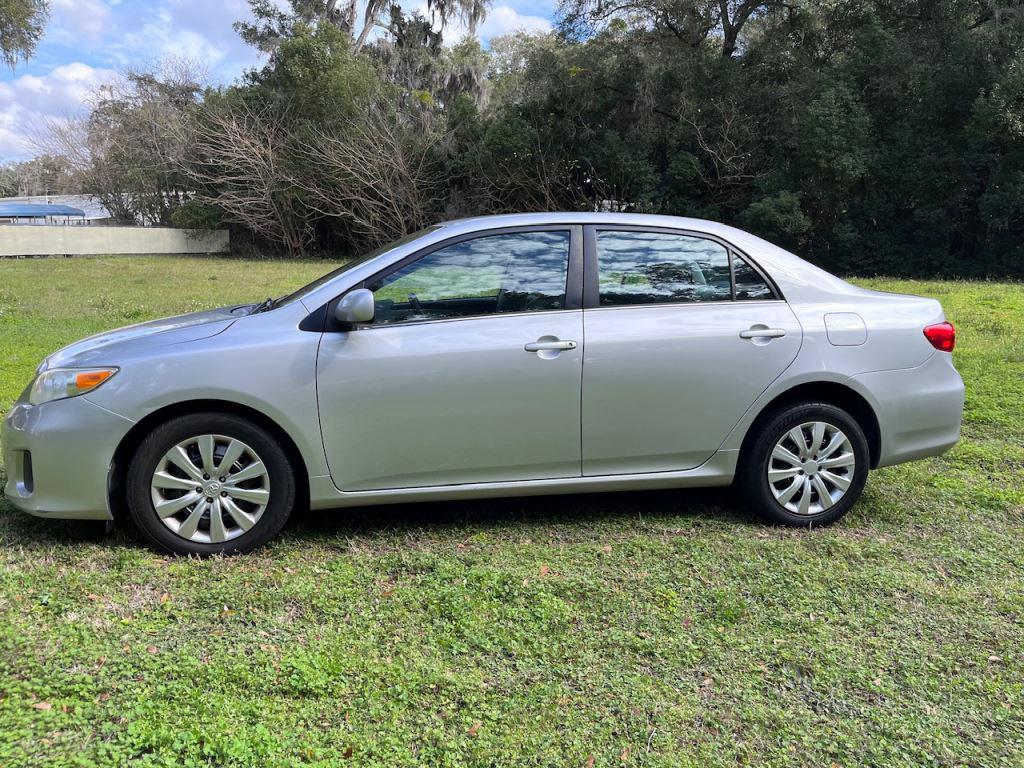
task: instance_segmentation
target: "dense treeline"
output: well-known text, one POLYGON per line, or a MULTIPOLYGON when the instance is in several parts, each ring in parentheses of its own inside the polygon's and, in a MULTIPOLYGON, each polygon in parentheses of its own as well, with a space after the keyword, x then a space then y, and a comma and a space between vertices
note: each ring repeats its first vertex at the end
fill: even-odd
MULTIPOLYGON (((268 53, 267 64, 228 87, 204 90, 180 64, 155 73, 134 73, 97 96, 92 116, 78 124, 54 126, 49 147, 76 168, 81 185, 100 195, 120 218, 196 227, 229 224, 259 245, 287 253, 353 253, 439 219, 479 213, 568 209, 641 211, 705 217, 738 224, 842 274, 1024 275, 1024 11, 1018 1, 967 0, 563 0, 556 32, 538 36, 515 35, 494 40, 486 51, 469 37, 453 46, 444 44, 435 22, 372 2, 358 30, 353 3, 292 0, 290 13, 265 0, 252 0, 257 22, 238 27, 244 38, 268 53)), ((478 1, 430 4, 445 20, 474 25, 486 11, 478 1)))

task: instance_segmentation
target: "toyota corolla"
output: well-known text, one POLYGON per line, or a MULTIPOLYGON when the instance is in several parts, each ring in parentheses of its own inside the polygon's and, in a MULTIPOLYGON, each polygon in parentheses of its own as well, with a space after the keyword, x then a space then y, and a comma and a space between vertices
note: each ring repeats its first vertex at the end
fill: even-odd
POLYGON ((435 225, 352 262, 285 297, 135 325, 78 342, 49 356, 3 422, 6 497, 20 509, 42 517, 109 520, 123 508, 153 547, 176 553, 233 553, 251 550, 275 536, 298 504, 319 510, 398 502, 736 484, 747 506, 774 523, 805 526, 834 523, 861 495, 870 469, 941 454, 958 440, 965 388, 951 361, 956 334, 936 300, 860 289, 744 231, 707 221, 649 215, 566 213, 485 217, 435 225))

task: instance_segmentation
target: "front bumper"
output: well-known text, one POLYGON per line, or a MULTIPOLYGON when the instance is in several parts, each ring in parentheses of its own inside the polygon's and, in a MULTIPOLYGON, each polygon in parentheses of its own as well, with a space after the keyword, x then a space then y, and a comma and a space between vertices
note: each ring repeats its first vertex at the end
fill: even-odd
POLYGON ((112 518, 109 506, 108 477, 113 456, 121 440, 133 425, 132 421, 111 412, 81 397, 73 397, 36 406, 23 402, 16 403, 4 419, 2 433, 3 456, 7 477, 4 495, 18 509, 37 516, 54 518, 108 520, 112 518))

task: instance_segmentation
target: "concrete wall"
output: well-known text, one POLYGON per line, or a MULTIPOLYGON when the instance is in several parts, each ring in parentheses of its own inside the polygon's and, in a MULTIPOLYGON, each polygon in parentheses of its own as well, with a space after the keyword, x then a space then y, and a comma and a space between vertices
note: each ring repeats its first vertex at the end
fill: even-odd
POLYGON ((225 230, 200 231, 192 232, 178 229, 108 226, 0 225, 0 256, 87 255, 130 254, 192 254, 221 253, 229 250, 229 233, 225 230))

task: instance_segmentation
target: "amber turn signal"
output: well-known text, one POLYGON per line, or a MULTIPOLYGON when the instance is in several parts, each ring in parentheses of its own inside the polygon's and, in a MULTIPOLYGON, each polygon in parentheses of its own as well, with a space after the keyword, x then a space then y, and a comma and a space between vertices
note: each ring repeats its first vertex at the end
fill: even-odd
POLYGON ((90 371, 77 374, 75 378, 75 389, 82 391, 87 391, 96 387, 112 375, 115 371, 107 369, 103 370, 90 371))

